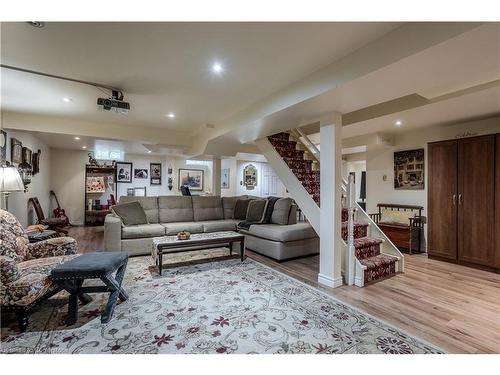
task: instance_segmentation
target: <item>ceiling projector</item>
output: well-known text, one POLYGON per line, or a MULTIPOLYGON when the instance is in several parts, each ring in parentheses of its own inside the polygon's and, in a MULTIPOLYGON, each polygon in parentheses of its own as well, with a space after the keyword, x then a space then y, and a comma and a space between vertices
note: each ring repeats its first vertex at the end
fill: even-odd
POLYGON ((125 114, 129 112, 130 108, 130 103, 123 101, 123 94, 120 92, 112 90, 112 97, 108 98, 98 98, 97 103, 98 109, 104 111, 113 111, 119 113, 125 114))

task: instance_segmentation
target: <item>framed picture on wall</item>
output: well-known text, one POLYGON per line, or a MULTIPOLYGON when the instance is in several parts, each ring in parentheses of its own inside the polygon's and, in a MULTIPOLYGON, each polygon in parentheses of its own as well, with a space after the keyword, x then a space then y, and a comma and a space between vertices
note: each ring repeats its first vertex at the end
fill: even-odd
POLYGON ((394 186, 395 190, 424 190, 424 148, 420 149, 403 151, 394 152, 394 186))
POLYGON ((41 151, 40 148, 37 152, 33 153, 32 158, 32 174, 35 175, 38 173, 39 173, 40 167, 40 161, 41 151))
POLYGON ((188 186, 190 190, 195 191, 202 191, 204 184, 204 170, 186 169, 179 169, 178 178, 179 185, 178 188, 180 191, 181 186, 188 186))
POLYGON ((22 159, 23 163, 26 163, 30 165, 31 167, 32 161, 32 150, 26 147, 22 147, 22 159))
POLYGON ((117 178, 117 182, 120 183, 131 183, 132 181, 132 163, 130 162, 117 162, 116 164, 117 178))
POLYGON ((11 138, 11 163, 19 164, 22 163, 22 143, 18 140, 15 138, 11 138))
POLYGON ((161 185, 161 170, 162 166, 161 163, 150 163, 150 184, 153 185, 161 185))
POLYGON ((145 168, 142 168, 138 169, 134 169, 134 178, 139 179, 147 179, 148 177, 148 170, 145 168))
POLYGON ((224 189, 229 189, 230 187, 230 170, 229 168, 225 168, 221 170, 221 188, 224 189))

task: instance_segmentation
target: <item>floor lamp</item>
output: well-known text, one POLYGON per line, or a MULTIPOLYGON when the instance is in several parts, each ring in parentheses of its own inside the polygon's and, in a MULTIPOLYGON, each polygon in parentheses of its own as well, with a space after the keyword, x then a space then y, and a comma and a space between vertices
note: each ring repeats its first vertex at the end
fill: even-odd
POLYGON ((1 205, 2 209, 8 210, 8 197, 10 192, 20 191, 24 191, 24 185, 19 172, 16 167, 12 166, 2 165, 0 168, 0 185, 1 205))

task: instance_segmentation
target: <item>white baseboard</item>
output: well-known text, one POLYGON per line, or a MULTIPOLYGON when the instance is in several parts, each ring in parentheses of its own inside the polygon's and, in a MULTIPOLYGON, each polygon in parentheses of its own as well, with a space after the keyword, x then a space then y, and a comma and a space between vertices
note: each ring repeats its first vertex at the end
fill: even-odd
POLYGON ((318 283, 332 288, 336 288, 343 285, 343 280, 341 276, 336 278, 332 278, 332 277, 321 274, 318 274, 318 283))

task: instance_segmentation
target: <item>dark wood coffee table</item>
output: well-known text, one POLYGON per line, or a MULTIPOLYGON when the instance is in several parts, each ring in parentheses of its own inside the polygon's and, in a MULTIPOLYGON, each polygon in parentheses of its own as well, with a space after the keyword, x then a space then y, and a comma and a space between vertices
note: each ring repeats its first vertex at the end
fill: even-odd
POLYGON ((245 244, 244 242, 245 236, 233 231, 223 231, 225 232, 204 233, 192 234, 189 240, 180 240, 175 236, 166 236, 153 239, 152 256, 158 269, 159 274, 162 275, 163 254, 167 254, 194 251, 198 251, 204 249, 208 249, 218 247, 221 245, 229 245, 230 254, 232 254, 233 243, 240 242, 240 257, 242 262, 244 260, 245 244))

